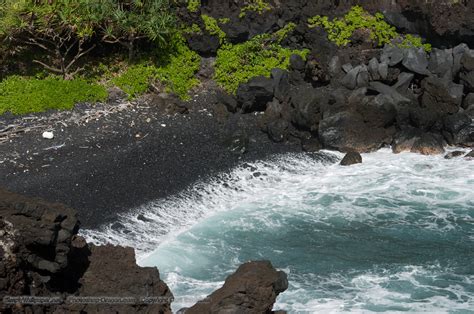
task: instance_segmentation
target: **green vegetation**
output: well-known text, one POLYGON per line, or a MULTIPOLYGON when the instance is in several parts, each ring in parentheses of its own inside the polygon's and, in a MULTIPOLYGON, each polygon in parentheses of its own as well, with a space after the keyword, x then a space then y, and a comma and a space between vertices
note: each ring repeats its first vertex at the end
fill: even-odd
POLYGON ((271 6, 264 0, 249 0, 248 4, 245 6, 241 8, 240 12, 239 17, 242 18, 246 16, 246 12, 251 11, 256 12, 260 14, 264 13, 263 12, 271 10, 271 6))
POLYGON ((423 44, 421 38, 409 35, 403 36, 398 33, 395 28, 386 22, 383 14, 379 13, 372 15, 359 6, 354 6, 344 17, 331 20, 326 16, 320 16, 318 15, 308 19, 308 25, 310 28, 321 27, 325 29, 328 35, 328 39, 339 46, 345 46, 351 43, 351 38, 356 30, 364 30, 369 32, 370 39, 376 42, 378 46, 382 46, 386 44, 390 44, 395 40, 402 41, 401 47, 423 47, 426 51, 431 51, 431 45, 427 44, 423 44))
POLYGON ((201 1, 199 0, 188 0, 187 10, 193 13, 194 13, 198 12, 201 6, 201 1))
POLYGON ((200 82, 194 76, 199 69, 200 63, 200 58, 198 54, 189 49, 182 38, 176 37, 172 42, 169 48, 169 53, 164 54, 154 62, 144 62, 131 66, 124 72, 120 75, 111 81, 128 94, 130 99, 132 99, 147 91, 151 83, 156 80, 160 81, 165 87, 167 92, 172 92, 176 94, 181 98, 185 100, 190 98, 188 94, 189 90, 200 82))
POLYGON ((273 34, 266 34, 257 36, 243 43, 234 45, 230 44, 225 44, 218 50, 215 67, 215 78, 219 85, 230 93, 236 93, 239 84, 246 82, 253 77, 260 76, 270 76, 272 68, 278 68, 287 69, 289 65, 289 59, 292 54, 298 54, 305 58, 308 52, 307 50, 294 50, 282 47, 280 43, 289 32, 295 27, 294 24, 289 24, 281 30, 273 34))
POLYGON ((218 21, 214 18, 207 15, 201 15, 201 17, 204 23, 206 31, 208 31, 210 35, 218 36, 220 44, 224 43, 225 42, 226 34, 218 25, 218 21))
POLYGON ((201 58, 197 53, 189 49, 183 38, 179 36, 174 39, 170 48, 169 47, 170 53, 164 55, 161 59, 162 66, 157 69, 155 77, 157 79, 166 86, 166 91, 176 93, 181 99, 186 100, 190 98, 189 91, 194 87, 199 84, 199 80, 194 76, 200 67, 201 58))
POLYGON ((11 76, 0 83, 0 114, 7 112, 15 114, 24 114, 32 112, 40 112, 52 109, 72 109, 75 103, 82 102, 92 102, 105 101, 108 95, 106 89, 102 86, 90 83, 82 79, 66 80, 55 77, 48 77, 44 79, 28 78, 16 76, 11 76))
POLYGON ((98 45, 115 44, 125 47, 128 51, 130 60, 134 57, 136 43, 141 40, 163 43, 167 41, 174 27, 175 18, 171 11, 168 0, 156 0, 152 1, 138 0, 65 0, 43 1, 19 0, 0 0, 0 40, 16 52, 23 50, 28 50, 36 52, 33 62, 42 66, 49 72, 60 75, 66 79, 70 79, 83 70, 79 61, 98 45))

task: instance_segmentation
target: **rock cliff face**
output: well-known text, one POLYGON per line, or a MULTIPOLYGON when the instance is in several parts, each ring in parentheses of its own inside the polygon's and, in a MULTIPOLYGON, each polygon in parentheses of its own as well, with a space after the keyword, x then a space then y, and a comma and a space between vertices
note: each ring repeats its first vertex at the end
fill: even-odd
POLYGON ((173 296, 165 283, 161 280, 157 268, 141 268, 136 265, 134 251, 130 248, 107 246, 99 247, 87 244, 85 240, 77 235, 79 224, 74 210, 58 204, 52 204, 36 199, 26 198, 0 189, 0 312, 5 313, 19 313, 23 312, 46 313, 61 312, 80 313, 171 313, 170 306, 173 296), (73 297, 109 297, 130 298, 129 304, 114 304, 117 300, 106 302, 102 304, 89 304, 75 303, 73 297), (50 297, 49 303, 57 303, 46 305, 11 304, 13 299, 3 300, 5 296, 11 297, 20 296, 50 297))
MULTIPOLYGON (((250 13, 243 19, 238 18, 239 8, 243 6, 244 0, 202 0, 203 11, 219 17, 233 17, 232 22, 224 30, 233 41, 241 41, 256 34, 270 31, 274 28, 290 21, 297 22, 305 22, 307 18, 316 15, 325 15, 334 16, 342 14, 353 5, 360 5, 372 12, 383 12, 390 23, 394 25, 399 29, 409 33, 420 34, 436 46, 454 46, 462 42, 472 42, 474 38, 474 2, 467 0, 348 0, 335 1, 331 0, 274 0, 270 1, 276 10, 266 13, 263 19, 260 15, 250 13)), ((209 45, 204 46, 209 50, 209 45)), ((217 46, 217 42, 213 46, 217 46)))

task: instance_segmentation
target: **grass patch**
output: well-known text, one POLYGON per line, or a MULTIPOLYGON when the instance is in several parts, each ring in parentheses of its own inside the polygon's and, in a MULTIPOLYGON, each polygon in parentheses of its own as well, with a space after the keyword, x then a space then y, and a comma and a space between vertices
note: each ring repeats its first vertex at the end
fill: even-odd
POLYGON ((277 68, 287 69, 289 65, 289 59, 292 54, 298 54, 305 58, 309 50, 294 50, 282 47, 280 43, 289 32, 294 28, 294 24, 290 24, 281 30, 273 34, 266 34, 257 36, 243 43, 234 45, 230 44, 225 44, 218 50, 217 55, 215 69, 215 79, 219 85, 227 91, 235 94, 239 85, 246 82, 253 77, 260 76, 270 76, 272 69, 277 68))
POLYGON ((82 79, 65 80, 55 77, 49 77, 42 79, 31 78, 16 76, 11 76, 0 82, 0 114, 7 112, 17 115, 45 111, 52 109, 64 110, 73 108, 74 104, 81 102, 96 102, 105 101, 108 96, 106 89, 100 85, 90 83, 82 79))
POLYGON ((378 46, 382 46, 386 44, 390 44, 395 41, 401 42, 398 46, 405 48, 415 47, 416 48, 423 48, 427 51, 431 51, 431 45, 423 43, 421 38, 411 35, 402 35, 397 32, 395 28, 386 22, 383 13, 378 13, 372 15, 366 11, 360 6, 353 6, 345 16, 331 20, 326 16, 317 15, 308 19, 308 25, 310 28, 321 27, 325 29, 328 35, 328 39, 339 46, 345 46, 351 43, 351 38, 356 30, 365 30, 369 32, 370 39, 374 41, 378 46))
POLYGON ((153 61, 143 61, 135 65, 130 66, 122 73, 111 81, 128 94, 130 99, 132 99, 147 91, 152 81, 157 80, 161 82, 165 87, 165 91, 174 93, 184 100, 190 99, 189 90, 200 83, 195 77, 195 73, 199 70, 200 64, 200 56, 195 52, 189 49, 184 40, 178 35, 169 46, 167 52, 162 54, 153 61))

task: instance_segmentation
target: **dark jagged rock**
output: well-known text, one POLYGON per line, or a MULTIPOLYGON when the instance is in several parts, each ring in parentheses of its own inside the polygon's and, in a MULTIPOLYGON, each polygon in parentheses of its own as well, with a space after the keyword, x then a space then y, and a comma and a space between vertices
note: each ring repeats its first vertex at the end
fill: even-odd
POLYGON ((317 138, 312 137, 308 139, 302 139, 302 147, 303 151, 308 152, 314 152, 318 151, 322 149, 322 146, 320 142, 317 138))
POLYGON ((358 153, 354 152, 350 152, 346 154, 342 160, 341 159, 340 165, 345 166, 349 166, 355 164, 362 163, 362 156, 358 153))
POLYGON ((404 54, 402 49, 396 46, 392 45, 386 45, 383 49, 383 51, 381 57, 381 62, 387 64, 392 67, 397 65, 402 62, 404 58, 404 54))
POLYGON ((275 270, 269 261, 256 261, 246 263, 240 266, 235 273, 228 277, 222 287, 214 292, 205 299, 200 301, 190 308, 180 310, 180 312, 188 314, 227 313, 271 313, 275 301, 277 296, 288 288, 287 276, 284 272, 275 270))
POLYGON ((300 55, 296 54, 292 54, 290 57, 289 62, 290 60, 290 67, 292 70, 299 71, 303 71, 305 68, 305 62, 303 58, 300 55))
POLYGON ((291 98, 290 103, 294 109, 292 116, 292 122, 297 126, 305 130, 312 130, 316 129, 321 118, 321 104, 327 100, 328 96, 326 92, 323 88, 315 89, 310 84, 306 84, 293 89, 290 91, 291 98))
POLYGON ((251 112, 260 111, 264 111, 268 102, 270 102, 273 98, 273 92, 274 84, 272 79, 263 76, 259 76, 253 78, 246 83, 240 85, 237 91, 237 98, 239 102, 243 112, 247 113, 251 112))
POLYGON ((351 112, 344 111, 323 119, 319 125, 319 136, 321 141, 325 147, 330 148, 337 149, 344 152, 350 152, 354 151, 362 153, 374 151, 391 142, 391 137, 388 131, 383 128, 374 128, 364 123, 363 117, 359 114, 351 112))
POLYGON ((165 283, 160 280, 158 270, 154 268, 141 268, 136 265, 133 249, 109 246, 103 247, 88 246, 84 239, 76 235, 79 225, 75 211, 60 204, 51 204, 38 199, 24 197, 0 189, 0 312, 5 313, 15 312, 40 313, 71 313, 104 312, 163 313, 171 313, 170 306, 172 295, 165 283), (71 297, 95 297, 108 296, 131 297, 164 297, 160 304, 147 304, 143 301, 136 304, 123 305, 99 304, 92 305, 65 303, 66 298, 71 297), (42 306, 3 304, 3 296, 24 296, 57 297, 59 304, 42 306))
POLYGON ((395 153, 399 153, 408 151, 412 151, 411 150, 414 144, 421 136, 423 132, 419 129, 413 128, 408 128, 400 131, 395 134, 392 144, 392 151, 395 153))
POLYGON ((421 104, 425 108, 427 108, 433 112, 441 115, 446 114, 450 114, 458 112, 459 108, 462 103, 463 90, 463 86, 459 84, 456 84, 446 79, 442 79, 431 76, 422 81, 421 85, 424 91, 421 104))
POLYGON ((466 157, 464 158, 473 159, 474 159, 474 150, 473 150, 464 156, 466 157))
POLYGON ((426 52, 423 48, 416 49, 412 48, 408 49, 404 52, 404 57, 402 63, 404 67, 413 72, 418 74, 425 75, 429 75, 428 66, 428 60, 426 52))
POLYGON ((353 90, 358 88, 367 86, 369 82, 369 73, 367 68, 365 65, 361 65, 354 68, 347 73, 344 77, 341 82, 342 85, 349 89, 353 90))
POLYGON ((270 122, 267 126, 267 132, 271 140, 278 143, 281 142, 286 141, 284 140, 288 137, 289 131, 289 125, 288 121, 285 120, 280 118, 270 122))
POLYGON ((444 144, 441 137, 435 134, 427 133, 423 133, 414 143, 411 149, 411 153, 417 153, 425 155, 434 155, 441 154, 445 152, 444 148, 444 144))
POLYGON ((451 159, 459 157, 464 156, 465 152, 461 151, 454 151, 452 152, 448 152, 450 153, 446 154, 444 158, 447 159, 451 159))
POLYGON ((290 86, 288 72, 281 69, 273 69, 271 73, 271 77, 273 80, 273 85, 274 95, 278 100, 283 102, 287 102, 289 98, 290 86))
POLYGON ((440 49, 434 48, 430 55, 430 57, 428 69, 431 73, 435 74, 439 77, 444 77, 448 74, 451 79, 454 74, 454 58, 452 49, 440 49))
POLYGON ((223 91, 220 91, 217 95, 217 100, 226 107, 228 111, 232 113, 236 113, 238 110, 238 103, 236 99, 231 95, 223 91))

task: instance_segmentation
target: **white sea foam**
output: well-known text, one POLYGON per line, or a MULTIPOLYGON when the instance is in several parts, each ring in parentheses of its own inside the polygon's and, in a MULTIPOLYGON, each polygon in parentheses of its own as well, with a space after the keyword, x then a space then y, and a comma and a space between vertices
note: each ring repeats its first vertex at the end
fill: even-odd
MULTIPOLYGON (((150 202, 119 216, 117 221, 126 228, 113 229, 113 224, 107 225, 98 230, 83 230, 82 234, 91 242, 117 244, 135 247, 140 257, 154 250, 158 245, 184 231, 199 221, 219 212, 232 210, 247 203, 258 204, 274 208, 287 208, 288 203, 301 205, 301 211, 293 214, 306 215, 308 219, 323 221, 329 217, 340 216, 353 220, 378 221, 378 215, 387 214, 386 207, 393 207, 397 209, 395 218, 403 222, 406 215, 415 214, 410 206, 411 201, 424 202, 427 208, 433 209, 432 215, 419 222, 428 228, 455 228, 455 223, 463 222, 473 224, 474 220, 467 210, 464 214, 459 212, 453 217, 453 204, 466 204, 474 207, 474 161, 459 159, 446 160, 441 156, 424 156, 408 153, 392 154, 387 148, 374 153, 362 155, 365 163, 348 167, 341 167, 337 163, 327 164, 328 159, 314 158, 308 155, 299 155, 291 154, 268 161, 257 162, 238 167, 231 172, 197 184, 193 187, 175 196, 150 202), (305 200, 312 194, 317 194, 321 205, 315 208, 305 200), (329 202, 334 197, 344 199, 328 208, 323 206, 326 198, 329 202), (367 207, 366 205, 377 203, 377 199, 385 201, 385 207, 367 207), (401 199, 405 200, 406 205, 397 203, 401 199), (145 221, 139 219, 138 215, 144 215, 145 221)), ((254 217, 265 224, 274 224, 278 222, 261 218, 257 212, 254 217)), ((327 152, 331 156, 342 157, 341 153, 327 152)))

